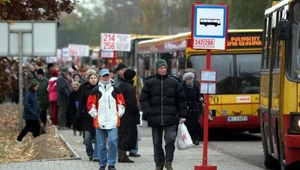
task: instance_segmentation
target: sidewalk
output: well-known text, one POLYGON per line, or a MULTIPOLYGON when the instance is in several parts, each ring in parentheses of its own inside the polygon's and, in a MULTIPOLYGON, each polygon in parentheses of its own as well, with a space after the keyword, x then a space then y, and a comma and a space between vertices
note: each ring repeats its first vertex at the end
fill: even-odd
MULTIPOLYGON (((85 147, 83 144, 83 140, 82 136, 78 136, 78 131, 75 137, 72 130, 66 130, 64 131, 58 131, 59 135, 60 133, 66 141, 72 148, 77 154, 80 158, 70 160, 34 161, 27 162, 21 163, 16 163, 0 164, 0 170, 98 170, 99 166, 98 162, 88 161, 85 151, 85 147)), ((139 152, 142 156, 138 158, 130 158, 136 162, 131 164, 127 163, 116 163, 116 170, 154 170, 155 166, 153 158, 153 151, 151 133, 151 129, 144 125, 141 129, 141 134, 142 138, 139 144, 139 152)), ((261 168, 242 161, 239 159, 226 155, 223 153, 209 148, 209 159, 208 157, 209 164, 216 165, 218 170, 264 170, 261 168)), ((173 163, 173 170, 194 170, 194 165, 202 163, 202 145, 200 144, 199 146, 195 146, 187 150, 183 151, 175 150, 175 157, 173 163)))

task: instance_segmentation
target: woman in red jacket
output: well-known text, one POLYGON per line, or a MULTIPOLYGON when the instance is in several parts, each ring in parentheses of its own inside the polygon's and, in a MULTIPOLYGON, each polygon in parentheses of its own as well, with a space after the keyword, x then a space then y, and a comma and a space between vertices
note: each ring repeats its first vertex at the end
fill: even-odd
POLYGON ((53 126, 58 126, 58 114, 59 106, 57 104, 57 97, 56 82, 58 75, 58 71, 55 69, 51 71, 51 77, 48 82, 48 89, 50 105, 51 115, 51 121, 53 126))

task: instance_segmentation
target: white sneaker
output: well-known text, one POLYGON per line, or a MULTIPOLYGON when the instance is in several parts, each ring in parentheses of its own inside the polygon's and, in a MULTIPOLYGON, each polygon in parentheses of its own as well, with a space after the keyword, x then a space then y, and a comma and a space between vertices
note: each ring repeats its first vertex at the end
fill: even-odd
POLYGON ((22 141, 20 141, 16 139, 17 140, 15 140, 17 144, 22 144, 22 141))

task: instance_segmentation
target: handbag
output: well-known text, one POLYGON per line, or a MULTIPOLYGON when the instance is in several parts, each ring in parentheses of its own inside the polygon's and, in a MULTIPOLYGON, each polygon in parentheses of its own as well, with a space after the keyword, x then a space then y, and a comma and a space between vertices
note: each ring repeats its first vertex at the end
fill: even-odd
POLYGON ((184 150, 190 148, 192 145, 193 147, 193 142, 187 129, 187 128, 184 123, 179 123, 178 127, 177 136, 177 148, 180 150, 184 150))

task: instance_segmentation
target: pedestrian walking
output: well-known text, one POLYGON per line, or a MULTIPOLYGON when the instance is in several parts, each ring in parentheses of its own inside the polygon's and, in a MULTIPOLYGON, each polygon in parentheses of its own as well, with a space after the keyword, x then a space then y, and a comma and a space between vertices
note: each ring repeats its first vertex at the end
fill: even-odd
POLYGON ((16 142, 19 143, 21 143, 23 138, 29 131, 32 132, 33 137, 35 138, 39 136, 40 134, 40 116, 38 106, 38 101, 36 93, 37 89, 38 91, 39 86, 38 82, 34 81, 33 81, 29 87, 28 92, 27 90, 24 96, 24 105, 23 118, 26 122, 26 124, 17 138, 16 142))
POLYGON ((121 118, 121 124, 118 130, 119 134, 119 152, 118 157, 119 155, 118 162, 134 163, 133 162, 135 161, 130 160, 126 154, 126 151, 129 151, 136 148, 137 138, 137 126, 140 122, 139 123, 140 119, 139 109, 137 103, 136 94, 135 89, 133 85, 133 78, 135 77, 136 73, 135 71, 131 69, 127 69, 124 73, 124 79, 122 83, 120 84, 119 89, 120 87, 122 93, 125 100, 125 112, 123 116, 121 118))
POLYGON ((69 100, 70 94, 72 91, 71 85, 70 84, 68 80, 69 75, 70 76, 68 71, 68 67, 62 67, 60 73, 60 74, 57 79, 57 95, 58 93, 57 99, 57 103, 59 107, 59 123, 58 121, 59 126, 59 130, 66 130, 71 129, 67 127, 67 115, 69 100))
MULTIPOLYGON (((116 75, 114 79, 115 86, 117 87, 121 86, 120 85, 124 80, 125 79, 124 76, 125 71, 128 69, 126 65, 122 63, 119 63, 115 70, 116 71, 116 75)), ((129 156, 138 157, 142 155, 138 154, 138 139, 136 142, 135 148, 131 149, 129 152, 129 156)), ((136 127, 137 129, 139 128, 137 127, 136 127)))
POLYGON ((117 75, 114 79, 115 85, 116 87, 120 87, 119 86, 122 82, 124 79, 124 73, 127 69, 127 66, 125 64, 121 63, 119 63, 117 67, 117 75))
POLYGON ((98 150, 100 170, 104 170, 108 164, 108 170, 116 170, 115 163, 117 158, 118 146, 118 128, 120 125, 120 118, 124 113, 125 109, 124 104, 124 99, 122 94, 119 88, 113 86, 110 81, 109 72, 107 69, 103 69, 99 72, 100 78, 99 85, 93 89, 89 97, 88 96, 87 106, 89 113, 93 118, 93 124, 96 129, 96 139, 98 143, 98 150))
POLYGON ((42 124, 43 122, 44 127, 46 127, 47 117, 47 110, 49 107, 48 87, 48 80, 45 76, 44 70, 41 68, 40 67, 37 71, 37 77, 36 81, 39 83, 39 87, 36 94, 37 94, 39 110, 40 112, 40 117, 42 124))
POLYGON ((59 106, 57 104, 57 83, 58 71, 54 69, 54 70, 51 71, 51 77, 49 81, 48 82, 48 91, 50 104, 50 108, 51 114, 50 113, 51 121, 52 125, 54 126, 58 126, 58 116, 59 106))
POLYGON ((77 91, 80 85, 79 83, 75 81, 75 82, 72 83, 72 88, 73 90, 70 95, 69 105, 68 112, 69 117, 68 118, 68 126, 73 128, 74 134, 75 135, 76 135, 76 131, 79 131, 79 135, 81 135, 82 128, 82 124, 80 118, 76 119, 76 115, 77 109, 79 106, 79 101, 77 107, 76 104, 77 91), (78 120, 80 122, 75 122, 78 120))
POLYGON ((156 166, 156 170, 163 170, 164 166, 165 166, 167 170, 173 170, 172 165, 173 157, 174 157, 176 134, 176 127, 179 122, 183 123, 187 115, 186 96, 182 87, 178 79, 167 74, 167 62, 163 59, 159 59, 156 63, 156 74, 147 78, 144 85, 140 98, 140 102, 143 113, 143 120, 147 121, 152 130, 152 135, 154 150, 154 159, 156 166), (162 147, 162 136, 164 133, 165 147, 165 153, 162 147))
POLYGON ((203 100, 203 96, 200 94, 199 87, 194 84, 194 80, 195 76, 193 72, 188 72, 184 74, 183 78, 184 82, 183 81, 182 86, 185 92, 187 99, 187 105, 188 113, 185 124, 188 130, 193 142, 195 145, 199 145, 200 140, 201 142, 202 136, 201 129, 199 120, 202 113, 202 104, 200 100, 204 101, 203 100))
POLYGON ((79 105, 78 110, 76 113, 76 119, 80 119, 80 121, 82 125, 82 130, 84 134, 84 142, 86 149, 87 156, 88 156, 90 161, 99 161, 97 150, 97 139, 96 141, 95 138, 95 128, 93 125, 93 119, 89 113, 88 114, 87 104, 88 98, 92 90, 97 86, 98 82, 98 75, 95 73, 90 73, 87 78, 89 83, 85 86, 82 89, 82 91, 79 100, 79 105), (95 141, 95 144, 93 148, 93 140, 95 140, 95 141))

